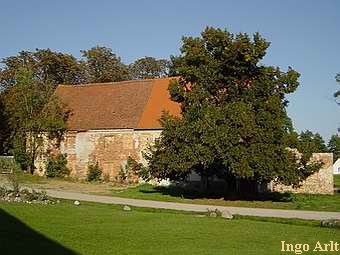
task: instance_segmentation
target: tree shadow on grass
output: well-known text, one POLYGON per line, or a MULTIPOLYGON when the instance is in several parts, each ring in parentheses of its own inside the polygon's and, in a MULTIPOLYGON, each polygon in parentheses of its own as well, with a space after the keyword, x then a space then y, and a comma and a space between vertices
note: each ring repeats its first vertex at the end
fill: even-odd
POLYGON ((30 254, 35 255, 40 254, 57 255, 77 255, 77 253, 46 237, 31 228, 16 218, 5 212, 4 210, 0 209, 0 255, 13 255, 18 254, 23 255, 30 254))
POLYGON ((168 186, 156 186, 151 189, 141 189, 140 192, 147 194, 159 194, 189 199, 216 199, 232 201, 240 200, 247 201, 263 201, 284 202, 288 202, 292 201, 292 194, 288 193, 268 192, 257 192, 253 187, 249 187, 244 188, 237 192, 232 189, 226 189, 225 184, 220 182, 211 183, 211 186, 205 191, 201 190, 198 183, 191 182, 187 183, 183 183, 175 184, 168 186))

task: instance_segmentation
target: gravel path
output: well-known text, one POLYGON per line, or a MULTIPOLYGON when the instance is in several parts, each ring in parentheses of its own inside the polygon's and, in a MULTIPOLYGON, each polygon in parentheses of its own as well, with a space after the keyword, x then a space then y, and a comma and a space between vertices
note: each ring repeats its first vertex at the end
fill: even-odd
POLYGON ((63 191, 48 189, 50 190, 46 190, 47 194, 55 198, 76 200, 112 204, 126 205, 140 207, 167 209, 198 212, 207 212, 208 209, 211 210, 217 209, 227 215, 229 213, 250 216, 270 217, 291 218, 295 218, 311 220, 340 219, 340 212, 325 212, 315 211, 293 210, 268 209, 258 208, 231 207, 221 206, 191 204, 169 202, 165 202, 145 200, 122 198, 107 196, 102 196, 85 194, 63 191))

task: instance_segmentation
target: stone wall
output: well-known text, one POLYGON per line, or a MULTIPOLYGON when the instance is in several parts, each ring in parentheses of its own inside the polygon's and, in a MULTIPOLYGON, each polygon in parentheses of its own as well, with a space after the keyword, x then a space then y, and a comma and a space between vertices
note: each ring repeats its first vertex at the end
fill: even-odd
MULTIPOLYGON (((57 151, 54 149, 55 142, 46 140, 44 148, 45 153, 41 153, 42 156, 36 161, 37 174, 41 175, 45 175, 45 165, 48 154, 56 154, 58 153, 67 154, 68 167, 71 171, 70 176, 81 179, 86 177, 88 165, 92 162, 98 162, 103 171, 103 175, 108 175, 112 179, 117 175, 120 169, 126 162, 128 156, 132 156, 136 160, 145 164, 146 162, 141 153, 160 136, 162 130, 144 130, 122 129, 114 129, 112 130, 92 130, 84 132, 67 131, 64 136, 57 151)), ((322 169, 312 175, 302 182, 300 187, 295 189, 291 186, 288 186, 273 182, 269 184, 270 191, 327 194, 333 194, 333 176, 332 153, 314 153, 313 158, 324 162, 322 169)), ((194 180, 199 179, 199 176, 195 176, 194 180)))
POLYGON ((294 189, 292 186, 288 186, 278 183, 273 182, 270 184, 270 188, 272 191, 281 192, 305 193, 314 194, 334 194, 333 169, 333 153, 313 153, 312 160, 319 160, 324 163, 322 168, 317 172, 308 177, 305 181, 302 182, 300 187, 294 189))
MULTIPOLYGON (((68 131, 64 136, 59 147, 59 153, 67 154, 68 167, 71 171, 70 176, 76 178, 83 179, 86 177, 88 164, 98 162, 99 166, 103 169, 103 174, 110 176, 111 179, 117 176, 121 166, 125 164, 128 156, 130 156, 140 162, 145 163, 145 160, 142 155, 142 152, 160 136, 161 130, 144 130, 122 129, 115 129, 111 130, 92 130, 84 132, 76 132, 68 131)), ((40 169, 39 174, 44 174, 44 170, 41 160, 36 162, 40 169)), ((49 146, 45 146, 45 150, 49 146)))

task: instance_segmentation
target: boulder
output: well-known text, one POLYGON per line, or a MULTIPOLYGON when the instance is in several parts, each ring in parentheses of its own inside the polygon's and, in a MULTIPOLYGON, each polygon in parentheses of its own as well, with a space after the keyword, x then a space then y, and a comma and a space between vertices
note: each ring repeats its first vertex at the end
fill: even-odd
POLYGON ((131 211, 132 210, 131 207, 130 207, 126 205, 124 205, 123 210, 126 211, 131 211))
POLYGON ((228 219, 232 219, 233 217, 233 215, 227 210, 223 210, 221 216, 222 217, 228 219))

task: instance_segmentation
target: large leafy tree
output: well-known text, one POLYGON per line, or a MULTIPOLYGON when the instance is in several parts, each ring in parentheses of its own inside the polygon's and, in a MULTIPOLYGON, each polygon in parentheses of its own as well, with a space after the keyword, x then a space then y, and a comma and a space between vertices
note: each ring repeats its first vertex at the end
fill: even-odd
MULTIPOLYGON (((24 154, 24 144, 23 139, 15 139, 21 135, 14 136, 13 131, 16 135, 18 130, 18 125, 25 125, 25 122, 17 121, 15 128, 13 120, 18 118, 15 116, 21 112, 17 110, 22 106, 22 99, 25 98, 20 96, 19 92, 26 96, 25 92, 30 93, 34 89, 36 93, 40 92, 39 96, 35 95, 33 99, 25 102, 35 104, 25 106, 39 109, 42 105, 36 101, 46 102, 53 91, 58 84, 76 84, 85 82, 84 71, 76 58, 71 55, 53 51, 49 49, 37 49, 34 51, 21 51, 16 55, 5 58, 0 62, 4 65, 0 71, 0 102, 1 106, 0 111, 0 153, 9 153, 15 144, 16 149, 24 154), (22 74, 23 70, 29 70, 31 77, 30 85, 23 87, 22 74), (47 96, 44 99, 40 96, 47 96), (22 79, 19 82, 18 78, 22 79)), ((27 116, 33 117, 29 113, 27 116)))
POLYGON ((224 30, 212 28, 206 28, 199 37, 184 37, 180 55, 172 58, 172 74, 181 77, 172 81, 169 87, 172 100, 181 104, 181 118, 165 114, 160 121, 164 129, 160 138, 147 156, 150 164, 150 173, 154 177, 176 180, 184 178, 194 170, 202 176, 203 186, 207 187, 206 181, 208 176, 215 174, 224 178, 228 181, 233 181, 236 177, 249 180, 264 181, 277 180, 286 184, 297 184, 316 170, 318 164, 309 164, 304 160, 297 160, 298 154, 292 150, 287 149, 286 138, 289 128, 286 110, 287 102, 284 95, 294 92, 298 86, 298 80, 299 74, 290 67, 286 73, 275 67, 261 65, 260 61, 265 56, 269 43, 256 33, 251 40, 247 34, 242 33, 234 35, 224 30))
POLYGON ((96 46, 88 50, 81 51, 83 57, 82 66, 86 73, 86 78, 87 82, 95 83, 106 82, 110 82, 126 80, 130 78, 129 71, 128 67, 122 63, 120 57, 113 53, 110 48, 100 46, 96 46))
POLYGON ((337 135, 332 135, 329 141, 328 146, 329 151, 333 153, 333 157, 334 163, 339 157, 340 159, 340 137, 337 135))
POLYGON ((168 60, 164 59, 157 59, 153 57, 144 57, 137 60, 129 66, 132 79, 144 79, 159 78, 167 76, 168 74, 170 64, 168 60))
POLYGON ((28 169, 33 174, 35 161, 39 154, 40 149, 43 144, 44 137, 59 137, 65 129, 65 120, 68 114, 63 111, 58 99, 53 95, 54 89, 54 84, 47 82, 43 82, 35 76, 32 70, 26 68, 22 68, 17 70, 15 77, 16 84, 6 89, 2 94, 4 107, 4 113, 10 129, 11 140, 14 156, 24 169, 28 169))

